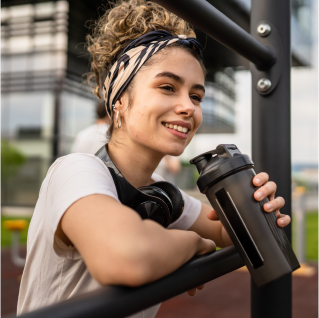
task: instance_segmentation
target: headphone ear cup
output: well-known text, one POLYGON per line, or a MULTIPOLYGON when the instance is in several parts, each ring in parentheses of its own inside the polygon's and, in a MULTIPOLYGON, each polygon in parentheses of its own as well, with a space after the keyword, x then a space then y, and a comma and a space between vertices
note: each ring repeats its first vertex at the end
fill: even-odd
POLYGON ((137 189, 147 196, 147 201, 145 201, 141 204, 135 210, 139 212, 141 216, 140 210, 147 210, 148 218, 153 220, 162 225, 166 227, 171 223, 173 210, 173 204, 169 196, 162 189, 155 186, 149 185, 151 186, 144 186, 137 189))
POLYGON ((152 184, 150 185, 162 189, 167 194, 173 204, 172 217, 171 223, 175 222, 181 215, 183 211, 184 207, 184 201, 181 193, 179 189, 172 184, 168 182, 164 181, 160 181, 152 184))

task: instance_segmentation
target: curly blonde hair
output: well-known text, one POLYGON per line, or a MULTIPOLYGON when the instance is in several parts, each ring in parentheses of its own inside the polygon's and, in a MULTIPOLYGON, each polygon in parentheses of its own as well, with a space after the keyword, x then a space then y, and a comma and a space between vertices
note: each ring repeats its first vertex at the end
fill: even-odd
POLYGON ((101 100, 100 91, 107 74, 112 66, 120 56, 129 43, 138 37, 148 32, 155 30, 164 30, 168 31, 173 35, 183 34, 189 37, 196 37, 195 33, 190 25, 182 19, 171 13, 161 6, 150 1, 142 0, 120 0, 113 4, 112 8, 106 11, 102 17, 93 24, 93 34, 87 36, 88 51, 91 53, 92 59, 91 67, 92 71, 88 77, 89 84, 93 89, 93 93, 101 100))

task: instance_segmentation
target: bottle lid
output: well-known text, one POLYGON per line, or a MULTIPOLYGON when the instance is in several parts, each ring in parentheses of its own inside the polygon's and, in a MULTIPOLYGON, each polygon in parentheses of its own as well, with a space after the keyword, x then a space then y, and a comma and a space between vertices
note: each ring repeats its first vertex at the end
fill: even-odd
POLYGON ((197 169, 200 174, 197 184, 199 189, 202 193, 206 193, 208 187, 216 183, 230 175, 244 169, 250 168, 254 167, 254 164, 248 155, 245 155, 240 152, 236 145, 232 144, 219 144, 216 149, 202 154, 192 159, 189 163, 196 165, 197 169))

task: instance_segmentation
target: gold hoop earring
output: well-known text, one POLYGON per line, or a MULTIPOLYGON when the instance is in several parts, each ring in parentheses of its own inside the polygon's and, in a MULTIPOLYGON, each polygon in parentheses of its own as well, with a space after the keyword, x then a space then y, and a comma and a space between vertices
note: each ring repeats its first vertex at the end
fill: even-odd
POLYGON ((120 123, 118 120, 119 115, 118 117, 119 113, 119 111, 117 111, 116 119, 117 127, 118 128, 122 127, 121 126, 121 115, 120 118, 120 123))

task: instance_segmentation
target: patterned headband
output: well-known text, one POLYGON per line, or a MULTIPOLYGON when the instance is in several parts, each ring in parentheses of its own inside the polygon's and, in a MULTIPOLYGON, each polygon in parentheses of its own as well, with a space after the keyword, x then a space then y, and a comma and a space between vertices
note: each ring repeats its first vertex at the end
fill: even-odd
POLYGON ((156 31, 152 31, 141 36, 134 40, 126 47, 121 56, 112 67, 105 80, 103 87, 103 93, 106 109, 110 117, 112 117, 112 108, 120 96, 127 87, 136 73, 147 60, 155 53, 169 45, 175 42, 179 42, 186 46, 191 48, 198 53, 201 59, 203 59, 200 43, 194 38, 183 35, 175 36, 171 35, 168 31, 158 30, 156 31))

